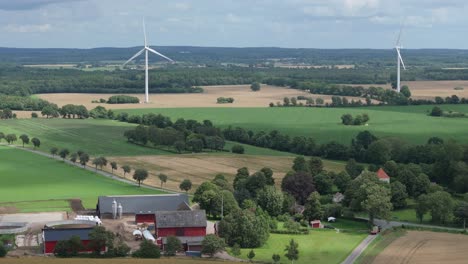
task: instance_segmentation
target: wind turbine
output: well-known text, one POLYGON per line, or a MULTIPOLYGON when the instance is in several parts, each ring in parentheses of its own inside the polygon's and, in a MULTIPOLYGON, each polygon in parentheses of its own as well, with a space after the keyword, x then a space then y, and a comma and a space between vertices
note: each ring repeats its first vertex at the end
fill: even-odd
POLYGON ((401 64, 403 67, 405 71, 406 69, 406 68, 400 52, 401 48, 402 50, 401 42, 400 42, 403 26, 404 25, 402 25, 397 39, 395 47, 397 54, 397 92, 399 93, 401 89, 401 83, 400 72, 401 64))
POLYGON ((175 62, 173 60, 166 56, 149 47, 147 43, 146 30, 145 23, 143 19, 143 25, 144 41, 144 45, 143 49, 139 51, 122 65, 123 66, 124 66, 139 56, 144 52, 145 52, 145 103, 149 103, 149 93, 148 72, 148 52, 151 52, 171 62, 175 62))

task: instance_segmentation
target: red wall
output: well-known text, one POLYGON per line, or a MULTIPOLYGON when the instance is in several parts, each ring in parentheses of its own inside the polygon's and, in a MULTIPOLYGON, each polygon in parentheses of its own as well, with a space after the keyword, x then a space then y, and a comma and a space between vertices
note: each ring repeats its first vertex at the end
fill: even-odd
POLYGON ((136 223, 149 223, 154 224, 155 222, 155 215, 153 214, 136 214, 135 219, 136 223))
MULTIPOLYGON (((50 242, 45 242, 45 249, 44 253, 47 254, 53 254, 54 252, 55 247, 57 243, 57 241, 48 241, 50 242)), ((84 250, 79 251, 81 252, 91 252, 91 251, 86 249, 90 241, 88 240, 83 240, 81 241, 84 248, 84 250)), ((101 251, 105 251, 105 249, 104 249, 101 251)))
POLYGON ((188 227, 184 228, 158 228, 156 233, 157 237, 178 236, 206 236, 206 228, 204 227, 188 227), (179 229, 179 232, 176 231, 179 229))

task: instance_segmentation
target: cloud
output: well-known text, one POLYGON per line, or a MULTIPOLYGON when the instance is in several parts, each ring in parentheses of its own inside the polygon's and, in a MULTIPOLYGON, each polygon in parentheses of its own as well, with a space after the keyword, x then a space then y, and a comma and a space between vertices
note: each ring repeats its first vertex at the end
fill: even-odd
POLYGON ((2 30, 13 33, 34 33, 39 32, 41 33, 50 31, 53 27, 49 24, 29 25, 28 25, 27 25, 7 24, 9 25, 4 26, 2 30))
POLYGON ((31 10, 39 8, 47 5, 61 3, 68 3, 78 1, 83 1, 81 0, 0 0, 0 10, 12 11, 17 10, 31 10))
POLYGON ((190 9, 191 9, 191 5, 187 3, 175 3, 174 6, 175 9, 182 11, 186 11, 190 9))

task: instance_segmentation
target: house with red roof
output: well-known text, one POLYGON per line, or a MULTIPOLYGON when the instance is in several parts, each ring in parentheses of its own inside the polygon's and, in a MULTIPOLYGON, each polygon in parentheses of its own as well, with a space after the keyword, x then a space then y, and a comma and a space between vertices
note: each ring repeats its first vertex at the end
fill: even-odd
POLYGON ((385 182, 390 183, 390 178, 386 172, 381 168, 377 171, 377 175, 379 179, 379 180, 385 182))

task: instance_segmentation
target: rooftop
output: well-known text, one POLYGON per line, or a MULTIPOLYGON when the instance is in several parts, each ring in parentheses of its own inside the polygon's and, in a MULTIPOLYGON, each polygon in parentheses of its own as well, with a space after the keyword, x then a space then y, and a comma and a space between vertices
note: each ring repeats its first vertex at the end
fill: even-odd
POLYGON ((379 179, 390 179, 390 178, 385 171, 381 168, 377 171, 377 175, 379 179))
POLYGON ((98 210, 100 214, 112 214, 112 204, 114 200, 122 205, 124 215, 125 214, 153 214, 157 211, 167 211, 186 210, 190 210, 188 195, 184 194, 162 194, 158 195, 133 195, 111 196, 99 196, 98 201, 98 210))
POLYGON ((207 227, 207 220, 205 210, 197 210, 195 211, 158 211, 156 215, 156 227, 159 228, 182 227, 207 227))

